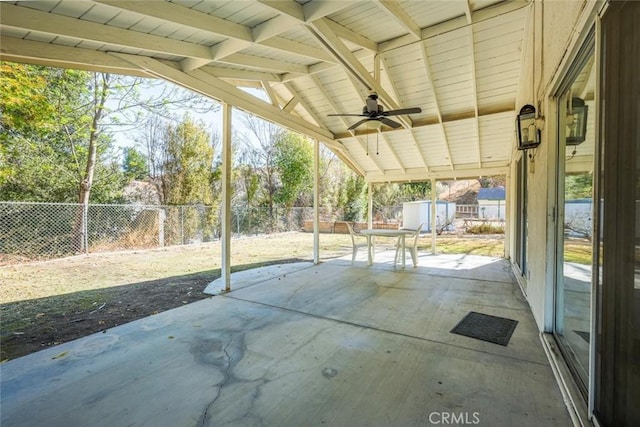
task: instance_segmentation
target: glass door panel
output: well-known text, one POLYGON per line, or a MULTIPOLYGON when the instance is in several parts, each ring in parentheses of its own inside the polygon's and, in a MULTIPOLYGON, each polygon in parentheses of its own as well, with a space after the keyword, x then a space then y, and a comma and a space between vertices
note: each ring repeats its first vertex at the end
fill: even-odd
POLYGON ((593 52, 582 60, 566 90, 559 99, 558 109, 559 141, 557 204, 558 215, 555 298, 554 333, 569 365, 586 396, 589 374, 589 352, 591 340, 591 304, 593 249, 593 180, 595 145, 595 72, 593 52))

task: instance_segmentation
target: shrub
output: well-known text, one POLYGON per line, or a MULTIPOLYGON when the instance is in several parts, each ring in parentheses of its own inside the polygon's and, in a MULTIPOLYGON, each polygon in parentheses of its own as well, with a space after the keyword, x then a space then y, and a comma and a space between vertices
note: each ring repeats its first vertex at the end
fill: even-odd
POLYGON ((504 226, 496 226, 489 224, 481 224, 466 228, 468 229, 465 231, 470 234, 504 234, 504 226))

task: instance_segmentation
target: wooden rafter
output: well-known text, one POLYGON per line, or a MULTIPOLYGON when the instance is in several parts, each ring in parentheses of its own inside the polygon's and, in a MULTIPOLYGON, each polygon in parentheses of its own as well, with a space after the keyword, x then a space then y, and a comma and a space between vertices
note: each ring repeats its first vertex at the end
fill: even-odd
POLYGON ((415 41, 421 39, 422 35, 422 30, 409 15, 406 14, 403 9, 399 7, 396 1, 384 0, 378 0, 377 4, 393 19, 406 29, 410 35, 414 37, 415 41))
POLYGON ((325 127, 322 120, 320 118, 315 112, 315 110, 305 101, 303 97, 290 81, 284 84, 288 91, 298 100, 298 104, 301 105, 319 127, 325 127))
POLYGON ((439 105, 436 89, 434 84, 432 76, 430 63, 425 42, 421 42, 421 51, 423 60, 425 67, 426 76, 432 90, 436 112, 438 119, 439 126, 449 161, 449 165, 452 171, 454 168, 451 152, 441 111, 439 105))
MULTIPOLYGON (((370 74, 362 64, 344 44, 336 34, 331 30, 331 25, 327 23, 328 19, 320 19, 311 23, 315 35, 325 46, 329 51, 339 59, 344 69, 351 76, 356 78, 365 89, 375 91, 378 95, 380 100, 386 104, 390 110, 401 108, 390 95, 384 89, 370 74)), ((398 116, 398 120, 407 128, 411 128, 412 124, 411 119, 405 116, 398 116)))
POLYGON ((476 153, 478 160, 477 165, 480 169, 482 166, 482 156, 480 140, 480 133, 478 107, 477 84, 475 57, 475 42, 473 25, 473 12, 469 0, 465 0, 465 13, 468 23, 468 30, 470 41, 469 45, 471 49, 470 55, 471 67, 471 76, 473 96, 473 100, 475 112, 474 122, 476 135, 475 142, 476 153))

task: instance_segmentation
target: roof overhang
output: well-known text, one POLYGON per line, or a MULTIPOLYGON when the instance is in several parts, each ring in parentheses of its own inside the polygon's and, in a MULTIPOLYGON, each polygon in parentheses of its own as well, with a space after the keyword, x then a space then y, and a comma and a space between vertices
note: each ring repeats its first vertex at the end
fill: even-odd
POLYGON ((103 0, 99 1, 0 2, 0 56, 3 60, 165 79, 321 141, 354 170, 371 182, 400 182, 458 178, 505 174, 510 163, 514 138, 515 101, 518 91, 526 17, 530 10, 528 1, 466 0, 443 2, 349 1, 193 1, 181 0, 156 2, 103 0), (336 113, 359 113, 369 92, 374 90, 386 109, 421 107, 422 113, 393 117, 401 125, 397 130, 384 126, 377 132, 361 127, 349 132, 347 128, 360 118, 327 116, 336 113), (262 87, 271 102, 266 102, 239 88, 262 87))

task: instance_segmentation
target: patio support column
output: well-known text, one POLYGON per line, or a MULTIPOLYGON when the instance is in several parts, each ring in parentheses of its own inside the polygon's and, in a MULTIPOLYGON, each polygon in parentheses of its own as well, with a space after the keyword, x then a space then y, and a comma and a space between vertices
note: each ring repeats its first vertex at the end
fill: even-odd
POLYGON ((430 226, 431 230, 431 240, 432 254, 435 255, 436 253, 436 221, 437 209, 436 202, 437 204, 436 193, 436 188, 437 180, 432 178, 431 181, 431 222, 430 226))
POLYGON ((510 172, 507 172, 505 182, 505 195, 504 218, 504 257, 510 260, 510 224, 511 220, 510 209, 511 198, 510 195, 510 188, 511 184, 510 180, 511 176, 510 172))
POLYGON ((369 181, 368 186, 368 228, 371 229, 373 228, 373 183, 369 181))
POLYGON ((230 277, 231 227, 231 159, 232 154, 231 149, 231 137, 232 131, 231 127, 232 117, 231 105, 227 103, 222 103, 222 117, 223 121, 222 126, 222 193, 221 250, 221 277, 225 286, 225 292, 229 292, 231 289, 230 277))
POLYGON ((314 220, 313 249, 314 253, 313 257, 315 265, 319 263, 319 224, 320 220, 319 215, 319 203, 320 175, 319 171, 320 153, 319 146, 320 148, 320 143, 316 138, 314 141, 314 193, 313 197, 314 201, 314 220))

